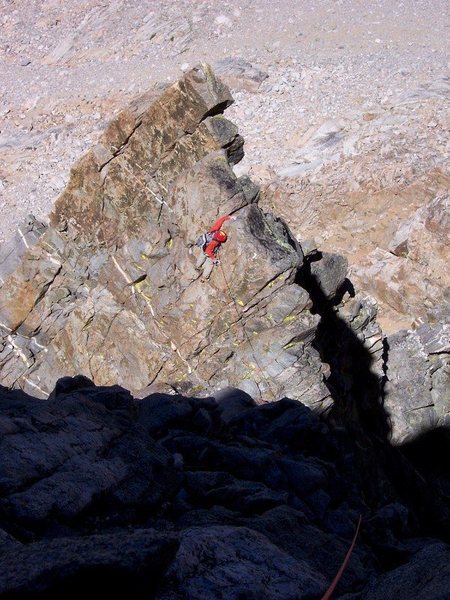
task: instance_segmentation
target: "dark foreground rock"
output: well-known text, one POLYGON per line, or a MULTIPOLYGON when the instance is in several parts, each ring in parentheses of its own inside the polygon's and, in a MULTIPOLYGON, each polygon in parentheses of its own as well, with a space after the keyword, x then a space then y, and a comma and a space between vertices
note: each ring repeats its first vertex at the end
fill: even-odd
POLYGON ((126 594, 135 597, 154 597, 161 573, 167 568, 174 556, 178 544, 176 536, 147 529, 146 530, 104 535, 95 535, 77 538, 59 538, 27 545, 18 545, 7 552, 0 563, 0 597, 23 598, 27 597, 56 598, 61 594, 126 594))
POLYGON ((416 598, 420 600, 426 600, 430 598, 443 599, 448 598, 450 586, 450 549, 448 545, 436 543, 431 543, 415 554, 409 563, 381 577, 367 587, 363 596, 369 600, 383 600, 387 598, 416 598))
POLYGON ((258 407, 247 394, 235 389, 225 390, 216 397, 195 398, 157 393, 137 400, 120 387, 98 387, 82 376, 60 380, 47 401, 16 391, 0 391, 0 597, 5 598, 55 598, 72 593, 124 593, 136 598, 179 599, 320 599, 339 568, 351 542, 359 515, 364 519, 360 537, 336 592, 336 598, 395 598, 401 600, 417 597, 438 600, 448 585, 448 545, 422 535, 420 517, 403 489, 392 480, 381 457, 340 428, 334 431, 299 401, 285 399, 258 407), (360 467, 362 459, 368 472, 378 468, 378 484, 372 489, 360 467))

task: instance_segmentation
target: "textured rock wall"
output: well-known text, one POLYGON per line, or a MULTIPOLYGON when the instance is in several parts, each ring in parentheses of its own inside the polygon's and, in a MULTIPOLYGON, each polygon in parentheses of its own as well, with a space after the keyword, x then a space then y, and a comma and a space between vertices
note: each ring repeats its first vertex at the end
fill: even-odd
POLYGON ((297 398, 309 391, 310 402, 320 402, 329 395, 317 376, 322 366, 310 344, 317 318, 309 312, 309 296, 293 281, 302 261, 302 252, 282 222, 261 212, 257 205, 257 189, 247 178, 237 179, 230 166, 242 157, 242 140, 234 126, 220 114, 232 100, 226 87, 218 81, 207 66, 197 67, 155 100, 144 98, 114 119, 100 140, 73 168, 68 186, 55 204, 50 225, 12 266, 3 262, 1 321, 4 338, 0 361, 2 382, 46 395, 61 375, 83 373, 101 384, 121 383, 136 392, 153 383, 166 383, 177 389, 194 389, 197 393, 221 385, 242 385, 260 396, 269 394, 267 379, 271 378, 274 398, 288 392, 297 398), (229 227, 230 240, 222 251, 222 268, 216 268, 208 282, 195 267, 196 255, 191 243, 221 214, 235 213, 239 220, 229 227))
POLYGON ((398 444, 413 440, 422 433, 438 428, 449 428, 450 421, 450 324, 438 324, 432 327, 424 324, 415 331, 401 331, 387 338, 388 361, 385 406, 394 425, 393 441, 398 444))

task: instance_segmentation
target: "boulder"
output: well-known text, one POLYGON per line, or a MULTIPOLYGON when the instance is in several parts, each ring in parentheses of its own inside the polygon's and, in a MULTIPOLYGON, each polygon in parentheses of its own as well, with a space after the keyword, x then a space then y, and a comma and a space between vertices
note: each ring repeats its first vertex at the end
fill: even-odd
POLYGON ((228 423, 236 417, 255 405, 253 398, 248 394, 237 388, 224 388, 215 394, 215 398, 221 411, 221 420, 226 423, 228 423))
POLYGON ((260 68, 253 65, 241 57, 228 57, 218 61, 214 65, 214 70, 232 90, 244 90, 253 93, 257 92, 263 81, 268 78, 268 74, 260 68))
MULTIPOLYGON (((70 392, 66 387, 66 394, 53 393, 53 399, 39 402, 30 397, 12 392, 1 391, 2 416, 1 421, 2 436, 0 458, 1 506, 9 527, 33 528, 50 520, 64 524, 87 511, 101 510, 102 497, 108 495, 116 506, 150 506, 161 501, 163 495, 176 486, 172 456, 152 440, 144 430, 131 421, 132 412, 108 410, 107 406, 114 407, 115 389, 111 389, 110 398, 102 401, 99 390, 88 388, 92 393, 80 394, 75 382, 70 392), (131 478, 134 485, 128 485, 131 478)), ((108 398, 108 391, 103 389, 103 397, 108 398)))
MULTIPOLYGON (((265 536, 245 528, 215 526, 217 527, 187 529, 183 535, 176 557, 166 576, 166 582, 175 582, 175 592, 187 594, 190 598, 199 600, 242 597, 269 600, 280 598, 284 600, 299 600, 321 595, 326 589, 324 577, 302 561, 297 561, 273 545, 265 536)), ((168 600, 173 597, 173 592, 159 595, 159 600, 168 600)))
POLYGON ((102 593, 119 594, 131 594, 139 599, 149 594, 155 594, 162 575, 175 554, 178 546, 176 535, 149 530, 141 530, 133 532, 125 531, 113 534, 94 535, 85 537, 53 539, 12 548, 0 558, 0 594, 5 597, 36 597, 57 598, 61 595, 102 593))
POLYGON ((320 260, 311 262, 311 275, 315 277, 322 291, 326 298, 331 299, 334 297, 345 281, 348 271, 348 262, 343 256, 329 253, 321 253, 320 260))
POLYGON ((429 268, 435 279, 442 281, 441 286, 450 285, 446 268, 449 259, 448 240, 448 233, 450 226, 450 195, 439 195, 416 211, 407 219, 401 222, 388 247, 389 251, 397 256, 406 257, 424 266, 429 268))
POLYGON ((408 563, 373 580, 364 590, 363 597, 368 600, 380 600, 391 597, 400 600, 406 600, 412 597, 422 600, 442 600, 447 596, 450 583, 450 569, 449 565, 450 553, 448 545, 437 543, 431 543, 418 551, 408 563))

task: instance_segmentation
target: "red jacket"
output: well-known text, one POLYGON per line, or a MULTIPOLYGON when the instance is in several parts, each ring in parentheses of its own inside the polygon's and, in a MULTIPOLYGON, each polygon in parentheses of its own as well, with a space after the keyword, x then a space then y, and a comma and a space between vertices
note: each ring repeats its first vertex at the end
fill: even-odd
POLYGON ((207 256, 213 260, 215 260, 217 251, 221 244, 227 240, 227 236, 225 232, 221 228, 225 221, 231 219, 231 215, 225 215, 217 220, 207 232, 213 234, 213 238, 205 247, 204 251, 207 256))

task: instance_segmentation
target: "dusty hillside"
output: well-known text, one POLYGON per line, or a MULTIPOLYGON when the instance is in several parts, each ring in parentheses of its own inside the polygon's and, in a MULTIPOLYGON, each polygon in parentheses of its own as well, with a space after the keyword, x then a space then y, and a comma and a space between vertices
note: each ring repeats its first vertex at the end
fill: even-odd
POLYGON ((370 107, 397 92, 447 73, 448 47, 448 6, 445 1, 421 2, 409 0, 398 6, 389 2, 371 3, 370 9, 365 2, 267 2, 218 2, 113 0, 106 5, 78 0, 68 4, 58 1, 46 3, 2 0, 0 6, 2 62, 0 68, 0 145, 3 157, 0 176, 2 218, 0 239, 5 239, 28 212, 44 217, 66 181, 71 164, 94 141, 114 110, 126 105, 133 96, 159 82, 179 76, 180 70, 201 60, 216 61, 228 56, 239 56, 262 67, 269 75, 257 94, 244 91, 235 94, 237 102, 231 117, 236 121, 246 140, 247 159, 243 168, 267 166, 279 168, 290 163, 302 133, 323 119, 338 117, 351 108, 370 107))

